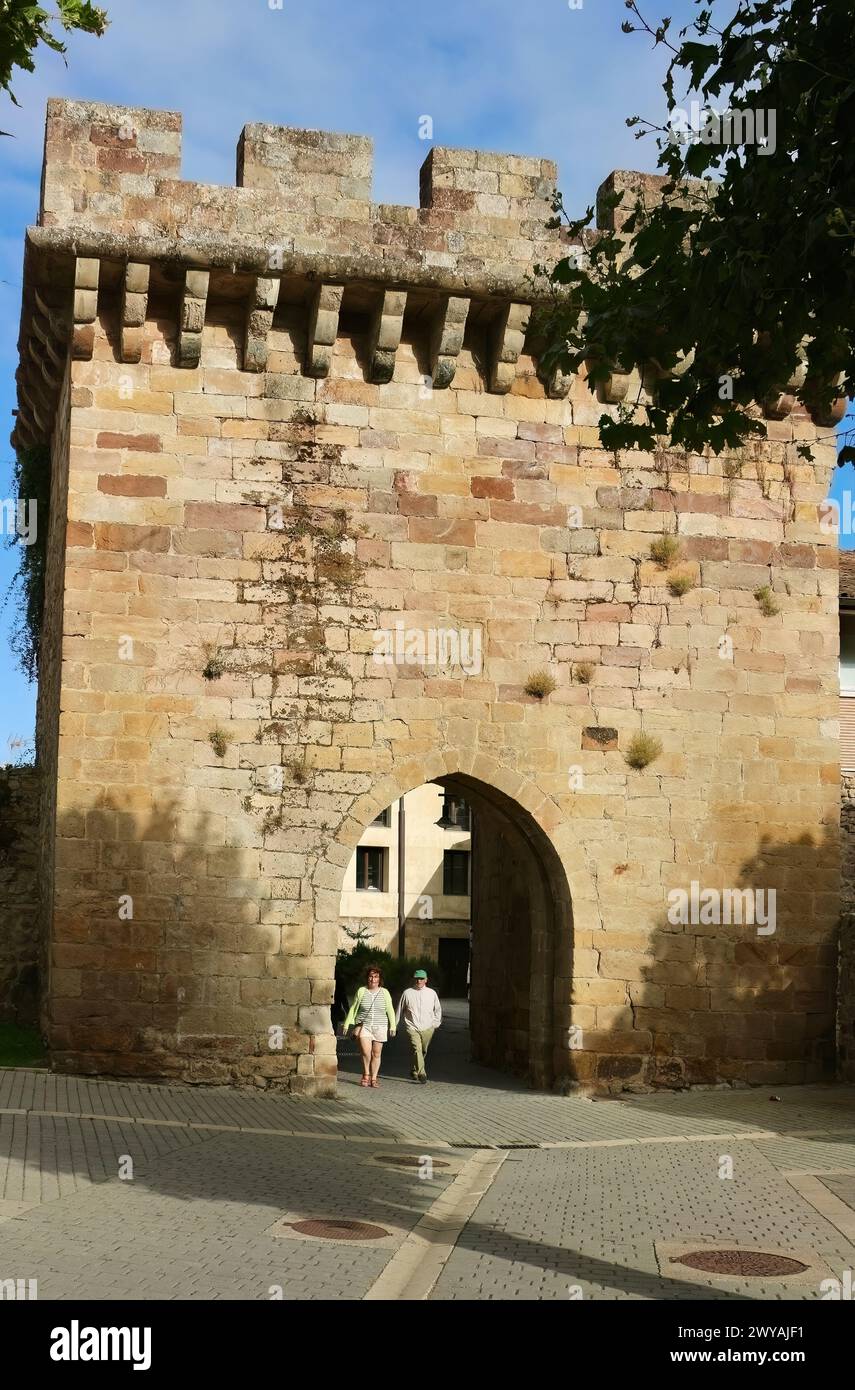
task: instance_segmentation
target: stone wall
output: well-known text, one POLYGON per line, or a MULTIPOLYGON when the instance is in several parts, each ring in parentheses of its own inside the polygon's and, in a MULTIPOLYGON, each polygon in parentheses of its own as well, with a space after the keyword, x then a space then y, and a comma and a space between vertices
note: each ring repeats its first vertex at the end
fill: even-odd
POLYGON ((38 850, 39 782, 34 769, 2 768, 0 772, 0 1020, 31 1026, 37 1021, 39 964, 38 933, 38 850))
MULTIPOLYGON (((74 103, 50 103, 43 226, 29 232, 24 338, 41 314, 72 350, 66 553, 53 553, 52 593, 65 590, 47 1027, 56 1063, 67 1069, 206 1080, 259 1079, 321 1094, 334 1090, 335 1044, 328 1019, 343 874, 365 827, 403 792, 438 778, 498 823, 508 854, 484 846, 473 892, 474 951, 492 959, 490 993, 510 997, 506 1031, 478 1037, 479 1054, 546 1085, 804 1081, 829 1074, 833 1051, 838 862, 836 547, 818 523, 835 450, 823 442, 812 465, 797 457, 792 441, 817 434, 808 417, 768 420, 768 441, 734 457, 604 453, 595 423, 632 385, 616 377, 598 401, 580 378, 543 377, 530 315, 531 267, 560 250, 545 226, 556 170, 543 160, 434 149, 425 166, 419 210, 368 202, 364 141, 254 126, 243 137, 239 189, 209 188, 177 181, 178 117, 74 103), (481 660, 439 669, 396 637, 442 631, 478 638, 481 660), (774 932, 718 912, 751 890, 778 894, 774 932), (689 592, 673 592, 650 543, 673 534, 689 592), (640 731, 661 742, 661 754, 639 771, 625 757, 640 731), (556 689, 541 699, 525 688, 539 668, 550 670, 556 689), (692 899, 688 918, 668 916, 672 890, 692 899), (769 585, 778 611, 765 616, 754 593, 769 585)), ((40 429, 25 409, 21 438, 40 429)))
MULTIPOLYGON (((58 850, 56 835, 57 801, 59 785, 59 738, 64 622, 65 552, 68 500, 68 466, 71 399, 71 365, 68 361, 59 389, 50 449, 51 480, 48 523, 45 594, 39 653, 39 678, 36 717, 36 754, 41 783, 39 819, 39 921, 38 942, 41 988, 41 1016, 43 1028, 47 1031, 51 991, 51 972, 56 959, 52 944, 56 862, 58 850)), ((70 635, 85 631, 88 618, 84 612, 74 615, 70 635)))
POLYGON ((855 773, 841 776, 841 841, 842 881, 839 956, 838 1016, 838 1047, 840 1080, 855 1082, 855 773))

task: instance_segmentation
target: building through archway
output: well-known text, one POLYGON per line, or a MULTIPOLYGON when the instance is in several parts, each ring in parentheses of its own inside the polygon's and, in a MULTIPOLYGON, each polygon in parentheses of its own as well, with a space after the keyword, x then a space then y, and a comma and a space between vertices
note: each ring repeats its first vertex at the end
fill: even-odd
POLYGON ((405 794, 368 824, 345 871, 341 902, 341 947, 363 942, 397 956, 425 957, 436 964, 445 996, 468 998, 472 1059, 523 1077, 543 1089, 565 1075, 570 1019, 572 912, 566 876, 553 846, 529 813, 512 798, 474 777, 458 774, 436 779, 405 794), (555 981, 565 977, 565 988, 557 990, 555 981))

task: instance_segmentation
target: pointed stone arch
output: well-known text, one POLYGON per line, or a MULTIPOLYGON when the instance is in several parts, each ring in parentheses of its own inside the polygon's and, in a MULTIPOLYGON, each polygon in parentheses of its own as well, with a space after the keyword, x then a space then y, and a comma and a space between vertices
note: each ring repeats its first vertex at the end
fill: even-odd
POLYGON ((313 876, 314 914, 316 923, 337 924, 345 871, 364 832, 377 815, 402 796, 429 781, 459 790, 474 807, 483 838, 478 855, 473 853, 473 1011, 481 1015, 473 1029, 473 1052, 481 1061, 523 1074, 538 1088, 548 1088, 575 1077, 571 1054, 573 956, 577 906, 593 899, 593 885, 567 819, 555 801, 532 780, 482 753, 437 752, 400 761, 357 801, 318 862, 313 876), (517 977, 501 978, 489 959, 516 962, 517 977), (510 875, 506 893, 497 880, 499 871, 510 875), (484 973, 478 977, 479 951, 484 973), (496 847, 496 854, 487 853, 487 844, 496 847))

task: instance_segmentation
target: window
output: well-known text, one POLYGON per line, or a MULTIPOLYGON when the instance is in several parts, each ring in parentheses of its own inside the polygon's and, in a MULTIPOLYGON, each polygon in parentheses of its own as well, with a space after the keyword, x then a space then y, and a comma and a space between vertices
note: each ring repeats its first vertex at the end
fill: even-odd
POLYGON ((391 808, 387 808, 377 816, 371 823, 373 826, 389 827, 390 823, 390 814, 391 808))
POLYGON ((443 863, 443 893, 447 896, 469 896, 469 864, 470 856, 468 851, 460 851, 450 850, 444 852, 443 863))
POLYGON ((383 848, 369 847, 358 847, 356 854, 356 890, 385 892, 387 851, 383 848))
POLYGON ((849 772, 855 770, 855 612, 850 608, 842 608, 840 614, 840 656, 839 669, 840 691, 839 709, 840 727, 840 763, 842 770, 849 772))
POLYGON ((842 692, 850 695, 855 694, 855 612, 843 609, 840 614, 840 687, 842 692))
POLYGON ((466 831, 470 831, 470 809, 467 803, 459 798, 446 796, 443 805, 442 819, 447 829, 454 829, 466 831))

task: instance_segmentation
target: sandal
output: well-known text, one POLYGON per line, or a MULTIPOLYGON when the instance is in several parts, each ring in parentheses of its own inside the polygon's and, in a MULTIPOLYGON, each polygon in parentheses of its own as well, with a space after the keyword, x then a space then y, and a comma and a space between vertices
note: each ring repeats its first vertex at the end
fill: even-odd
POLYGON ((370 1083, 370 1087, 377 1088, 380 1084, 378 1078, 371 1078, 370 1083))
POLYGON ((365 1087, 370 1086, 371 1082, 369 1077, 363 1076, 360 1081, 360 1086, 365 1087))

